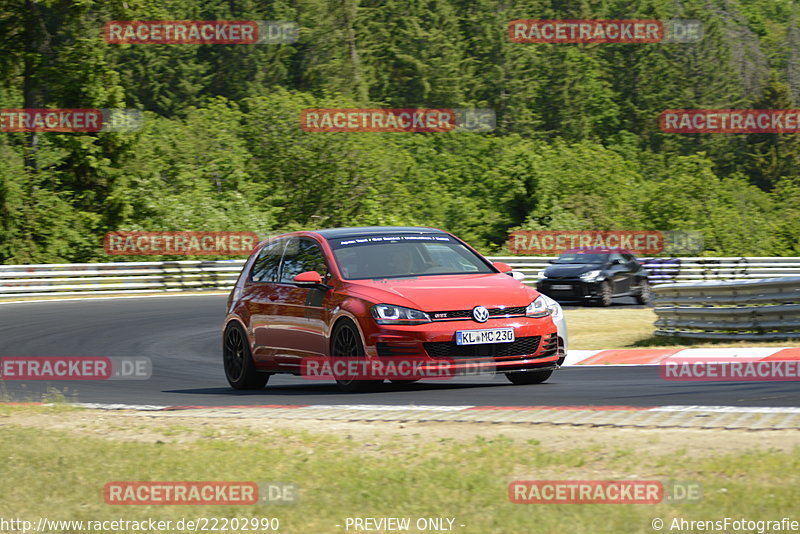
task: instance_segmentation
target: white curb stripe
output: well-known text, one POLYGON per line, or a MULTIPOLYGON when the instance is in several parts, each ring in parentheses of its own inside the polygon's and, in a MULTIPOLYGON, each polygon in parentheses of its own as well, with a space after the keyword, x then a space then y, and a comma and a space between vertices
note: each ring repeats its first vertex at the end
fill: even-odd
POLYGON ((477 407, 472 405, 452 406, 420 405, 311 405, 306 408, 323 409, 348 410, 381 411, 438 411, 442 412, 453 411, 460 411, 477 407))
POLYGON ((695 359, 700 360, 704 363, 711 363, 718 359, 726 360, 736 358, 748 359, 756 361, 763 361, 782 350, 791 349, 800 350, 795 347, 745 347, 741 348, 710 348, 676 349, 670 354, 664 355, 669 350, 651 349, 619 349, 597 350, 569 350, 563 366, 600 367, 605 367, 614 365, 627 366, 639 366, 658 365, 671 360, 688 360, 695 359), (613 357, 617 355, 622 358, 635 355, 639 352, 644 352, 648 350, 661 353, 659 357, 654 356, 650 363, 634 363, 614 362, 613 357), (602 352, 609 353, 603 363, 584 364, 580 363, 602 352))
MULTIPOLYGON (((69 405, 91 409, 114 410, 125 410, 148 411, 160 411, 169 409, 171 406, 151 405, 137 405, 117 404, 95 403, 78 403, 69 405)), ((54 406, 54 404, 44 404, 44 406, 54 406)))
MULTIPOLYGON (((445 406, 435 405, 303 405, 297 408, 266 408, 256 405, 251 408, 244 406, 227 407, 223 406, 193 407, 177 410, 175 413, 209 409, 221 410, 230 409, 240 410, 245 409, 296 410, 321 410, 397 411, 417 412, 424 411, 447 412, 455 412, 468 410, 481 407, 476 405, 445 406)), ((677 412, 734 413, 757 413, 800 414, 800 407, 748 407, 726 406, 678 405, 667 405, 652 407, 644 407, 640 411, 653 412, 677 412)), ((77 403, 71 405, 89 409, 112 410, 156 411, 172 410, 174 406, 112 404, 98 403, 77 403)), ((496 410, 543 411, 549 410, 558 411, 563 411, 570 406, 534 407, 518 406, 493 407, 486 407, 486 411, 496 410)), ((42 406, 56 406, 52 402, 42 406)), ((586 407, 585 410, 592 411, 592 407, 586 407)), ((583 408, 574 408, 577 412, 583 408)), ((602 408, 601 405, 594 408, 602 408)))
POLYGON ((653 408, 648 411, 661 412, 700 412, 723 413, 773 413, 800 414, 800 407, 744 407, 722 406, 679 406, 664 406, 653 408))
POLYGON ((562 366, 571 366, 579 364, 579 362, 583 361, 602 351, 600 350, 567 350, 567 356, 562 366))

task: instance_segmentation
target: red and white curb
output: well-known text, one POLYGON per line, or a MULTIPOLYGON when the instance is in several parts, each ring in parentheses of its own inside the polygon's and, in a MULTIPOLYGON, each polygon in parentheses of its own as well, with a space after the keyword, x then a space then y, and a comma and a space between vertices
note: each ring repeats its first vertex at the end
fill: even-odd
POLYGON ((655 365, 665 364, 670 361, 677 361, 696 360, 705 363, 716 361, 728 361, 735 358, 750 361, 800 361, 800 348, 782 347, 744 347, 740 348, 706 348, 684 349, 628 349, 606 350, 569 350, 563 366, 655 365))

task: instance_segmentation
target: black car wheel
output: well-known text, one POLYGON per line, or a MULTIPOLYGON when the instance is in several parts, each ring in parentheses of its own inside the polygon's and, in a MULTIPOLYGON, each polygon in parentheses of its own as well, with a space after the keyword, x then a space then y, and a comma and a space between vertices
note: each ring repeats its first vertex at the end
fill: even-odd
MULTIPOLYGON (((334 329, 332 336, 331 356, 336 357, 363 358, 365 355, 363 346, 357 329, 354 323, 348 319, 344 319, 338 323, 334 329)), ((377 381, 359 380, 354 378, 340 379, 336 378, 336 382, 340 390, 344 392, 360 392, 377 381)))
POLYGON ((641 283, 639 291, 635 298, 638 303, 642 305, 649 305, 652 301, 652 289, 647 279, 643 279, 641 283))
POLYGON ((510 382, 515 385, 528 385, 541 383, 547 380, 552 374, 554 370, 546 370, 542 371, 534 371, 516 372, 506 373, 505 375, 510 382))
POLYGON ((601 282, 598 298, 598 303, 600 306, 609 307, 612 303, 612 289, 611 284, 607 281, 601 282))
POLYGON ((227 380, 232 387, 239 390, 260 389, 268 382, 270 374, 258 372, 253 362, 248 342, 244 331, 240 324, 233 322, 226 328, 223 338, 223 364, 227 380))

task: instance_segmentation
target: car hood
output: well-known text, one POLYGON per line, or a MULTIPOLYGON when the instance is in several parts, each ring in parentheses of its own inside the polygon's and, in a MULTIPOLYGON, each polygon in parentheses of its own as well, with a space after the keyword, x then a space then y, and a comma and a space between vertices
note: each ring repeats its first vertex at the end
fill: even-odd
POLYGON ((546 268, 544 272, 547 277, 556 278, 562 278, 577 277, 584 273, 594 270, 602 270, 602 264, 553 264, 546 268))
POLYGON ((399 305, 427 311, 442 311, 467 310, 480 305, 490 308, 528 306, 539 293, 506 274, 491 274, 447 276, 425 276, 414 278, 400 278, 369 280, 348 281, 349 291, 375 303, 383 303, 399 305))

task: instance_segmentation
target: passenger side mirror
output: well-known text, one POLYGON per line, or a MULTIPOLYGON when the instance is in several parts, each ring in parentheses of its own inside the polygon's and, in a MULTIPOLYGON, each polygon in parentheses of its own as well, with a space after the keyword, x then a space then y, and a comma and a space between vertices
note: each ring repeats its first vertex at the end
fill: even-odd
POLYGON ((307 271, 299 274, 293 277, 292 281, 296 286, 309 288, 310 287, 321 287, 323 286, 327 288, 327 286, 323 284, 321 275, 315 271, 307 271))

